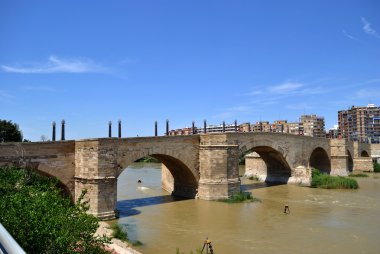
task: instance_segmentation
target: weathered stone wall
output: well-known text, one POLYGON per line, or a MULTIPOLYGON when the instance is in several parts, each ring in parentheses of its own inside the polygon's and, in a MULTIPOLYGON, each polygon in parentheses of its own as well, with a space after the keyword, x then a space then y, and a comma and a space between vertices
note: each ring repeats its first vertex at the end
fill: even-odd
POLYGON ((75 147, 75 160, 76 164, 75 185, 75 191, 76 199, 81 195, 82 190, 86 189, 88 193, 84 196, 85 200, 89 200, 90 208, 89 212, 101 219, 110 219, 115 217, 115 212, 117 197, 117 147, 114 139, 95 139, 93 140, 85 140, 77 141, 75 147))
POLYGON ((353 159, 354 165, 353 171, 367 171, 371 172, 374 171, 373 164, 371 157, 358 157, 360 158, 355 158, 353 159))
POLYGON ((264 161, 260 156, 260 155, 255 152, 246 155, 245 158, 245 172, 244 176, 247 177, 257 177, 260 181, 265 182, 267 175, 267 167, 264 161))
POLYGON ((347 145, 347 141, 343 139, 331 139, 330 141, 331 153, 331 170, 330 174, 333 175, 347 176, 349 173, 349 157, 347 154, 348 149, 347 145))
POLYGON ((173 193, 174 189, 174 179, 168 168, 163 164, 161 164, 161 185, 163 189, 170 193, 173 193))
POLYGON ((64 186, 72 197, 75 197, 74 190, 75 160, 75 141, 61 141, 57 142, 34 142, 12 143, 0 143, 0 165, 12 164, 24 167, 30 167, 46 175, 56 177, 64 186))
POLYGON ((379 164, 380 162, 380 144, 372 144, 370 145, 371 149, 371 156, 373 160, 378 162, 379 164))
POLYGON ((239 168, 238 164, 239 158, 239 152, 238 145, 231 143, 226 134, 220 134, 218 135, 201 135, 199 156, 200 166, 200 176, 198 192, 198 198, 208 200, 222 199, 230 197, 232 193, 240 191, 239 168))

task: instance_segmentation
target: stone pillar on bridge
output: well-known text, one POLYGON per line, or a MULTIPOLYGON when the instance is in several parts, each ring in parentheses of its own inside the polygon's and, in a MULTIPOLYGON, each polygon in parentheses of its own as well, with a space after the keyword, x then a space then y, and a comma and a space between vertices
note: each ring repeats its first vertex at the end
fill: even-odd
POLYGON ((83 200, 89 200, 90 209, 89 213, 103 220, 116 218, 117 184, 116 169, 117 167, 116 154, 114 141, 100 140, 90 140, 76 141, 75 146, 75 200, 77 200, 84 189, 88 190, 83 200))
POLYGON ((57 122, 53 121, 52 126, 52 141, 56 141, 56 123, 57 122))
POLYGON ((111 138, 112 136, 112 123, 113 122, 109 121, 108 126, 108 137, 111 138))
POLYGON ((239 149, 237 144, 230 143, 226 135, 202 135, 200 142, 199 160, 200 162, 200 179, 198 189, 198 198, 206 200, 214 200, 228 198, 234 193, 240 191, 239 168, 238 161, 239 163, 239 149))
POLYGON ((118 138, 121 138, 122 135, 121 130, 121 120, 119 120, 118 123, 118 138))
POLYGON ((64 141, 65 139, 65 120, 62 120, 61 123, 61 140, 64 141))
POLYGON ((330 174, 333 175, 347 176, 349 173, 349 167, 347 149, 347 141, 344 139, 330 139, 331 159, 331 169, 330 174))

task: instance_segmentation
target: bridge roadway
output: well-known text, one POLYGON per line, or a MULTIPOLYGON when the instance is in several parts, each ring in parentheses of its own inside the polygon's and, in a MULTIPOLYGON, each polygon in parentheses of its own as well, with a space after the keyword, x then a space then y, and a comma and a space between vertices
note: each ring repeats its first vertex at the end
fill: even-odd
POLYGON ((263 162, 264 167, 252 171, 257 173, 262 181, 310 185, 311 169, 316 168, 333 175, 347 175, 350 171, 365 170, 372 170, 371 151, 371 145, 339 139, 328 139, 277 133, 227 133, 180 136, 140 137, 132 138, 106 138, 50 142, 6 143, 0 144, 0 165, 11 164, 31 168, 45 175, 57 177, 73 199, 77 199, 83 189, 87 189, 86 197, 90 200, 90 213, 102 219, 114 218, 115 214, 117 191, 117 179, 121 172, 136 160, 149 155, 161 161, 163 172, 163 187, 174 195, 209 200, 225 198, 240 190, 239 167, 239 158, 251 152, 256 152, 263 162))

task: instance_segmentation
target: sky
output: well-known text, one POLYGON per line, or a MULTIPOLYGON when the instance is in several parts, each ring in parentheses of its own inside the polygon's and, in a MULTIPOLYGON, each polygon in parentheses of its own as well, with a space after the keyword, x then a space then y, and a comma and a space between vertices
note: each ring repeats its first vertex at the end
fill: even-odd
POLYGON ((315 114, 325 117, 326 130, 337 124, 337 111, 354 106, 365 106, 371 102, 380 107, 380 0, 295 1, 289 0, 274 1, 172 0, 79 1, 75 0, 54 1, 0 0, 0 118, 18 123, 26 139, 38 142, 43 134, 51 139, 51 125, 54 120, 58 125, 63 118, 66 122, 66 139, 78 139, 104 137, 108 136, 108 122, 113 121, 113 135, 117 134, 117 121, 122 120, 124 137, 146 136, 154 135, 154 121, 158 121, 159 133, 164 133, 166 119, 170 120, 170 130, 190 126, 192 121, 201 127, 205 118, 208 124, 232 123, 236 119, 239 123, 285 119, 291 122, 297 121, 302 114, 315 114))

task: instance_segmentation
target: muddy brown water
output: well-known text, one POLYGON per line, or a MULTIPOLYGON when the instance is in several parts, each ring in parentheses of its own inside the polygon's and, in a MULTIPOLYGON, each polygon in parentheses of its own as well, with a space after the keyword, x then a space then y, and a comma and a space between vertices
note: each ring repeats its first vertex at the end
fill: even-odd
POLYGON ((118 208, 121 214, 118 222, 126 228, 130 239, 142 241, 143 246, 135 248, 146 254, 175 254, 177 249, 186 254, 202 247, 206 237, 210 238, 215 254, 279 253, 380 253, 380 174, 371 174, 366 178, 356 178, 360 186, 359 190, 327 190, 289 185, 276 185, 272 186, 242 178, 242 187, 261 200, 261 202, 230 204, 220 202, 188 199, 175 199, 161 188, 161 178, 160 164, 144 163, 135 163, 126 169, 118 178, 118 208), (289 205, 290 214, 283 214, 285 204, 289 205), (139 178, 143 183, 138 183, 139 178))

